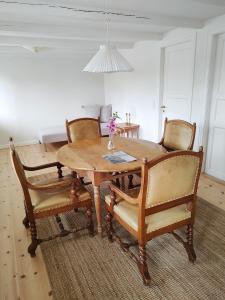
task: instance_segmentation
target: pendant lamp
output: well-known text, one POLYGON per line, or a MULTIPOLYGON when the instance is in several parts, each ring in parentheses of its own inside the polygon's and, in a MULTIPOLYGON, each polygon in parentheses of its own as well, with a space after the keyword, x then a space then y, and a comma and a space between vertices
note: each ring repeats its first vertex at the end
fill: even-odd
POLYGON ((83 71, 88 72, 103 73, 124 72, 128 72, 133 70, 133 69, 127 61, 120 53, 116 48, 115 46, 111 46, 106 44, 104 45, 100 45, 100 49, 99 50, 90 61, 83 70, 83 71))
MULTIPOLYGON (((109 25, 110 19, 106 17, 105 19, 106 27, 106 40, 105 44, 101 45, 98 51, 92 58, 83 70, 85 72, 104 73, 125 72, 129 72, 134 70, 128 62, 116 48, 115 46, 110 44, 109 39, 109 25)), ((107 15, 107 11, 106 9, 105 15, 107 15)))

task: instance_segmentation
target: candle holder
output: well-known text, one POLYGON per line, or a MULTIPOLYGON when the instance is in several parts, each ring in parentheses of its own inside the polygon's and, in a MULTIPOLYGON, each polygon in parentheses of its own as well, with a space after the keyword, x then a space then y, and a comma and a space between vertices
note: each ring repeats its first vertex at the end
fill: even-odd
POLYGON ((131 124, 131 114, 130 113, 126 113, 126 124, 129 125, 131 124))

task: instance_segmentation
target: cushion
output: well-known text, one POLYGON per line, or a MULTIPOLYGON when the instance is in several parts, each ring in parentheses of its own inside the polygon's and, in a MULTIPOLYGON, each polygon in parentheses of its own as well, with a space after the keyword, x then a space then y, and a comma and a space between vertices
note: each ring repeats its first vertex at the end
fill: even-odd
POLYGON ((86 105, 81 107, 85 110, 85 117, 96 118, 96 120, 99 116, 100 118, 100 115, 101 105, 96 104, 94 105, 86 105))
POLYGON ((51 143, 63 141, 67 141, 67 135, 65 127, 65 125, 61 125, 63 126, 54 126, 50 128, 40 129, 38 135, 39 141, 42 143, 51 143))
POLYGON ((108 123, 100 123, 101 131, 101 135, 104 136, 108 136, 109 134, 109 128, 107 126, 108 123))
MULTIPOLYGON (((147 233, 155 231, 159 229, 178 222, 187 219, 191 217, 191 212, 187 208, 186 204, 183 204, 157 213, 156 213, 146 217, 145 222, 147 226, 147 233)), ((136 231, 138 231, 138 205, 133 205, 125 201, 120 199, 120 202, 113 208, 115 213, 126 223, 132 228, 136 231)), ((105 201, 109 206, 111 202, 110 195, 105 196, 105 201)))
POLYGON ((110 121, 109 120, 112 116, 112 106, 110 103, 109 105, 105 105, 101 106, 100 115, 100 122, 104 122, 103 123, 110 121))

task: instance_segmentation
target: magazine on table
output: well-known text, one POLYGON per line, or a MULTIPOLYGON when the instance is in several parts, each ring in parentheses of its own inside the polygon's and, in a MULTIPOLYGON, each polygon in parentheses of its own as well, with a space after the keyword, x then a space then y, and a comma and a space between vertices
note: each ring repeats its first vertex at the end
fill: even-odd
POLYGON ((103 158, 111 162, 112 163, 117 164, 115 163, 120 163, 136 161, 137 159, 134 157, 122 151, 119 151, 115 152, 111 154, 104 155, 103 158))

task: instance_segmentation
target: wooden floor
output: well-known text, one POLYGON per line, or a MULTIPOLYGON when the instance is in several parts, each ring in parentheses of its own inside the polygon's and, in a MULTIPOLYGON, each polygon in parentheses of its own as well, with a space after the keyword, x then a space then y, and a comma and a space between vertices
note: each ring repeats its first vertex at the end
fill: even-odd
MULTIPOLYGON (((30 258, 26 250, 30 240, 29 232, 23 226, 21 221, 24 217, 23 200, 23 195, 19 185, 14 175, 7 148, 0 151, 0 238, 0 300, 14 300, 23 299, 21 300, 51 299, 51 289, 42 255, 39 246, 36 258, 30 258)), ((200 197, 225 210, 225 185, 203 174, 201 177, 198 193, 200 197)), ((24 164, 32 166, 33 165, 50 162, 55 160, 55 151, 58 146, 48 148, 48 152, 44 152, 42 145, 29 145, 31 146, 18 147, 17 149, 24 164)))

